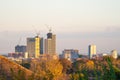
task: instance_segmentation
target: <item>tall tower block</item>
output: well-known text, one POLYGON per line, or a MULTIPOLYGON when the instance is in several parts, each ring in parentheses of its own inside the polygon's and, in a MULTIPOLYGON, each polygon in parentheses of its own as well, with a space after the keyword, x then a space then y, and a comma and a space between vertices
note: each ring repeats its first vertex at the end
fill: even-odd
POLYGON ((56 35, 51 33, 50 31, 47 35, 47 39, 45 39, 45 53, 50 54, 56 54, 56 35))
POLYGON ((38 58, 39 58, 40 54, 43 54, 43 38, 41 38, 38 36, 34 37, 36 38, 27 38, 27 50, 29 57, 38 58))
POLYGON ((96 45, 89 45, 88 49, 90 50, 88 50, 89 56, 90 60, 95 54, 96 56, 96 45))
POLYGON ((40 54, 40 39, 37 35, 35 38, 35 58, 39 58, 40 54))

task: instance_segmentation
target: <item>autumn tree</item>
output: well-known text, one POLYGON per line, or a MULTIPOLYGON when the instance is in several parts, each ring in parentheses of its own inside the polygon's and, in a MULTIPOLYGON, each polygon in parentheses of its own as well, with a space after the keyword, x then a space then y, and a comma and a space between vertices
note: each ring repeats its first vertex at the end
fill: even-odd
POLYGON ((86 62, 85 67, 86 69, 93 70, 94 68, 94 62, 90 60, 86 62))
POLYGON ((51 60, 38 59, 40 60, 33 60, 31 63, 31 68, 30 68, 37 76, 38 78, 39 76, 40 80, 46 79, 47 80, 58 80, 62 77, 62 73, 63 67, 59 60, 49 59, 51 60))
POLYGON ((66 73, 70 73, 71 72, 72 64, 70 61, 64 58, 63 58, 59 60, 63 67, 63 71, 61 72, 66 73))

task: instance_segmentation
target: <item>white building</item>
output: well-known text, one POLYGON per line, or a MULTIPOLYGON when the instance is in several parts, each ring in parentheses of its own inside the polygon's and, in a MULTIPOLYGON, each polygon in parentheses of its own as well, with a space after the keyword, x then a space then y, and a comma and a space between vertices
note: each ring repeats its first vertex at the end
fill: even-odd
POLYGON ((111 56, 116 59, 117 59, 118 55, 117 50, 112 50, 111 52, 111 56))
POLYGON ((96 56, 96 45, 89 45, 88 49, 90 50, 88 50, 89 56, 90 59, 94 57, 92 56, 96 56))

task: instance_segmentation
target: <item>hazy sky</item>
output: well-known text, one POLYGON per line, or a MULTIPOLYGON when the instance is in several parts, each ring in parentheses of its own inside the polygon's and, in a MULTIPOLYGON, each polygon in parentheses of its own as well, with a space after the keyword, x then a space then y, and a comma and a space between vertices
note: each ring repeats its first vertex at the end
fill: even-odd
POLYGON ((87 53, 88 51, 88 45, 91 44, 95 44, 97 47, 97 52, 100 53, 110 53, 111 50, 116 49, 120 54, 120 0, 0 0, 0 53, 3 53, 14 52, 14 46, 17 44, 26 44, 26 37, 34 37, 35 35, 35 29, 41 33, 41 36, 45 37, 48 30, 45 25, 46 24, 50 25, 51 26, 53 31, 57 36, 57 50, 59 54, 64 48, 69 49, 71 48, 80 50, 80 53, 87 53), (21 37, 21 41, 19 41, 20 39, 21 37), (31 26, 34 25, 34 27, 31 26))

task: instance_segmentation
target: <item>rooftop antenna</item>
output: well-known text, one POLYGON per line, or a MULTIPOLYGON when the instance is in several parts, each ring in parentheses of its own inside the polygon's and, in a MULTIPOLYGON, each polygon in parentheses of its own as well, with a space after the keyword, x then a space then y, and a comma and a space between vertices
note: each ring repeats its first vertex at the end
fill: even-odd
POLYGON ((44 25, 48 28, 49 32, 50 34, 52 30, 52 29, 53 28, 46 24, 44 25))
POLYGON ((35 33, 38 35, 36 36, 40 36, 40 31, 39 31, 35 33))

